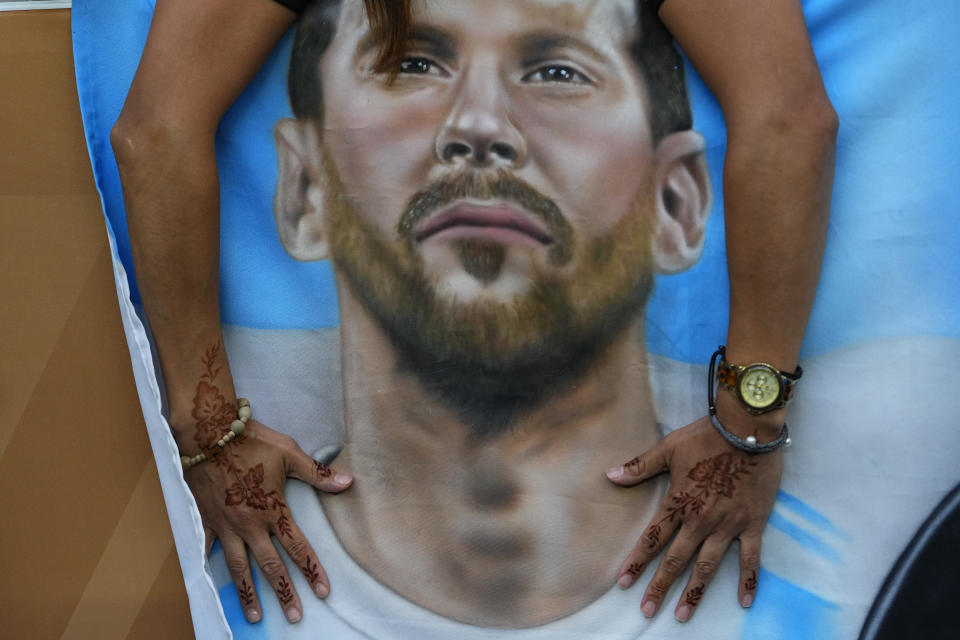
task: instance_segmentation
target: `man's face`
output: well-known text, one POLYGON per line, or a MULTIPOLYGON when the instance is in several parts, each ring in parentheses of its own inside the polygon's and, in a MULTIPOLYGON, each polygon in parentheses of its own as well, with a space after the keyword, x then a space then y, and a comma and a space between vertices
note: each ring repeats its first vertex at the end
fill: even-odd
POLYGON ((642 308, 651 279, 650 235, 656 213, 655 160, 643 77, 628 53, 638 30, 634 0, 456 0, 415 3, 411 47, 394 80, 373 70, 376 52, 360 0, 345 0, 334 40, 319 64, 324 103, 323 116, 305 171, 309 183, 318 187, 332 259, 354 292, 402 348, 426 351, 425 360, 473 363, 492 371, 536 369, 544 351, 558 355, 556 365, 623 327, 642 308))
POLYGON ((638 194, 638 187, 648 187, 654 157, 643 82, 627 50, 636 33, 636 14, 632 0, 571 1, 551 0, 464 0, 414 3, 414 43, 392 86, 385 75, 371 72, 375 56, 361 2, 346 0, 334 41, 320 63, 324 90, 323 146, 360 223, 389 243, 413 241, 405 262, 418 267, 440 295, 465 302, 486 299, 508 301, 530 289, 539 273, 571 279, 588 256, 583 251, 593 240, 606 235, 652 193, 638 194), (502 193, 470 195, 440 205, 399 232, 410 199, 434 183, 466 174, 481 179, 501 172, 522 181, 554 203, 566 225, 553 227, 502 193), (485 267, 471 268, 473 256, 485 267), (490 246, 490 252, 464 248, 490 246))

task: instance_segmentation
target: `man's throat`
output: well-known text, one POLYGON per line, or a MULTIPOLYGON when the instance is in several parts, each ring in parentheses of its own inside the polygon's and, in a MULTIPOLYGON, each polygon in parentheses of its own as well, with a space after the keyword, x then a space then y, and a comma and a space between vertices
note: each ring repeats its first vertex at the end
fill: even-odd
POLYGON ((508 627, 534 626, 569 614, 599 597, 615 584, 616 568, 656 511, 658 484, 628 492, 606 481, 603 470, 652 445, 660 437, 649 392, 642 344, 631 331, 610 359, 603 360, 566 387, 523 412, 515 412, 505 429, 478 435, 478 429, 408 370, 381 368, 369 352, 376 339, 354 342, 345 324, 343 363, 348 440, 339 464, 358 477, 351 491, 323 503, 328 517, 345 549, 366 571, 417 605, 468 623, 508 627))

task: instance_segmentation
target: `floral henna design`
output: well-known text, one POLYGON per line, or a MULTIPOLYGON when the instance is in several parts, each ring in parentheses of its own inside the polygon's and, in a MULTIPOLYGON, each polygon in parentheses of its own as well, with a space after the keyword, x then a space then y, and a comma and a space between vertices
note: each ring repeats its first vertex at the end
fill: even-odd
POLYGON ((225 506, 233 506, 244 504, 250 508, 262 511, 278 511, 279 515, 275 523, 279 535, 292 538, 292 524, 287 514, 287 505, 281 498, 280 493, 275 490, 267 492, 261 487, 265 476, 262 462, 251 468, 241 478, 239 469, 233 464, 232 460, 228 460, 228 469, 238 479, 226 490, 225 506))
POLYGON ((678 516, 685 516, 688 512, 697 515, 701 514, 708 498, 715 495, 731 498, 736 488, 736 481, 743 475, 750 474, 749 468, 758 463, 742 458, 736 459, 732 453, 723 453, 700 461, 687 475, 695 484, 690 491, 685 490, 671 497, 672 504, 667 510, 667 515, 651 527, 647 534, 648 544, 651 549, 655 548, 654 541, 659 545, 660 526, 665 522, 672 521, 678 516))
POLYGON ((735 461, 732 453, 724 453, 704 460, 697 464, 688 474, 689 478, 697 482, 696 489, 702 489, 705 498, 711 491, 728 498, 731 498, 736 487, 734 481, 738 479, 741 474, 750 474, 748 467, 756 466, 756 462, 741 458, 735 461))
POLYGON ((752 569, 750 576, 745 580, 744 585, 745 590, 750 591, 755 591, 757 587, 758 581, 757 571, 752 569))
POLYGON ((294 597, 290 583, 286 579, 285 577, 281 577, 278 583, 276 590, 278 598, 283 606, 285 607, 293 601, 294 597))
POLYGON ((253 589, 247 582, 245 578, 244 578, 241 583, 240 587, 238 589, 238 595, 244 608, 248 608, 255 603, 255 597, 253 589))
POLYGON ((327 465, 322 462, 318 461, 314 461, 315 468, 318 476, 324 478, 328 478, 332 476, 333 472, 331 468, 327 465))
POLYGON ((194 407, 191 414, 195 421, 197 430, 194 436, 195 441, 201 449, 212 447, 223 434, 236 415, 236 407, 228 401, 215 384, 215 380, 223 368, 221 363, 222 341, 207 349, 201 360, 204 370, 197 385, 195 396, 193 401, 194 407))
POLYGON ((643 571, 645 567, 645 563, 632 563, 627 569, 626 573, 635 578, 639 576, 643 571))
POLYGON ((302 573, 310 584, 315 584, 320 581, 321 578, 318 563, 314 563, 308 556, 305 567, 301 567, 302 573))
POLYGON ((689 590, 685 595, 685 603, 695 608, 700 602, 704 594, 705 588, 705 584, 701 584, 689 590))

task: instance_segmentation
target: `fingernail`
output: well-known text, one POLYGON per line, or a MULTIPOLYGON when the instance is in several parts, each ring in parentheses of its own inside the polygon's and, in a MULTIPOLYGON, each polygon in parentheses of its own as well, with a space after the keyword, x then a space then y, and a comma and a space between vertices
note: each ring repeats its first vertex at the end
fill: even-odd
POLYGON ((624 467, 620 466, 609 469, 606 474, 609 479, 614 480, 618 480, 623 476, 624 472, 624 467))
POLYGON ((325 598, 329 593, 329 587, 325 584, 321 582, 318 582, 313 585, 313 590, 317 597, 321 598, 325 598))
POLYGON ((743 596, 741 600, 742 607, 748 608, 752 606, 754 599, 754 595, 749 593, 743 596))
POLYGON ((261 614, 259 610, 255 608, 250 608, 245 611, 246 619, 251 623, 255 623, 259 622, 261 618, 261 614))
POLYGON ((690 618, 692 611, 690 607, 686 605, 682 605, 676 612, 675 615, 677 620, 681 622, 686 622, 690 618))
POLYGON ((334 476, 333 480, 336 484, 345 486, 351 483, 352 477, 348 475, 339 473, 334 476))
POLYGON ((656 612, 657 606, 655 602, 651 601, 646 601, 642 606, 641 610, 644 615, 649 618, 653 616, 656 612))
POLYGON ((301 614, 299 610, 294 607, 289 607, 285 612, 286 618, 290 623, 294 623, 298 622, 301 618, 301 614))
POLYGON ((634 582, 634 578, 629 574, 623 574, 618 580, 618 584, 622 589, 626 589, 630 587, 634 582))

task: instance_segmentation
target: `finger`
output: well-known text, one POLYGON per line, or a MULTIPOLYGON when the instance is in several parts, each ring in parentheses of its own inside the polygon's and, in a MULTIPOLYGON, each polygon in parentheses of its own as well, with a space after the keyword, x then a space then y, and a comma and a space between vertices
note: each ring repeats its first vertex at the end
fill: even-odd
POLYGON ((330 590, 328 577, 319 562, 317 555, 300 529, 286 513, 287 522, 281 528, 279 525, 275 527, 274 534, 292 560, 300 569, 317 597, 322 599, 328 595, 330 590))
POLYGON ((740 576, 738 592, 738 599, 741 605, 746 608, 752 605, 755 598, 758 582, 758 573, 760 565, 760 557, 761 537, 759 533, 745 533, 740 536, 740 576))
POLYGON ((724 537, 711 537, 704 542, 698 555, 689 579, 675 611, 676 618, 681 622, 685 622, 690 619, 698 606, 707 588, 714 577, 725 552, 730 545, 731 539, 724 537))
POLYGON ((263 535, 247 542, 264 576, 273 588, 288 621, 292 623, 298 622, 302 616, 302 607, 297 593, 277 550, 267 536, 263 535))
POLYGON ((641 610, 645 616, 652 617, 659 609, 668 591, 692 558, 700 542, 700 538, 692 538, 689 532, 691 527, 684 527, 669 546, 645 592, 641 602, 641 610))
POLYGON ((234 582, 246 619, 251 623, 259 622, 262 617, 261 606, 256 593, 249 563, 246 546, 239 537, 229 535, 221 538, 226 566, 234 582))
POLYGON ((290 470, 290 475, 328 493, 338 493, 349 487, 353 481, 353 477, 348 474, 336 471, 322 462, 315 460, 298 448, 288 454, 288 462, 290 470))
POLYGON ((620 466, 609 469, 606 473, 609 480, 621 486, 632 486, 668 470, 668 465, 666 456, 667 448, 662 439, 658 444, 644 453, 626 462, 620 466))
POLYGON ((645 531, 621 566, 618 575, 617 582, 621 588, 626 589, 633 585, 637 579, 649 565, 650 561, 658 555, 680 524, 680 520, 674 517, 664 508, 669 499, 665 499, 661 509, 648 526, 645 531))

